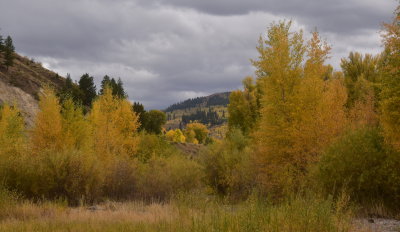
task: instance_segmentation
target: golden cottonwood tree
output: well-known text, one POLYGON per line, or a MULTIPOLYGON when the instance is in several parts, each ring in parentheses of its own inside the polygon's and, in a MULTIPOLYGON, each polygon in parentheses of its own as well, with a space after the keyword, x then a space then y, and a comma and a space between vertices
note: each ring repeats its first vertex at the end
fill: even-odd
POLYGON ((261 103, 261 116, 259 128, 255 135, 256 145, 256 160, 259 167, 259 180, 267 192, 273 191, 277 194, 281 194, 286 185, 296 186, 307 171, 309 164, 318 160, 319 155, 326 146, 340 133, 345 121, 343 106, 346 100, 345 88, 336 77, 326 81, 327 73, 332 69, 324 63, 328 57, 330 48, 325 42, 321 40, 318 33, 314 32, 308 44, 304 45, 301 32, 290 32, 290 23, 281 22, 270 27, 268 31, 268 39, 260 42, 258 49, 260 54, 259 60, 254 62, 259 77, 264 85, 261 103), (307 60, 303 65, 304 55, 307 55, 307 60))
POLYGON ((10 106, 6 104, 2 108, 0 112, 0 154, 9 155, 13 154, 18 153, 25 143, 24 128, 24 121, 18 109, 10 106))
POLYGON ((63 131, 62 124, 61 107, 59 101, 54 92, 54 91, 46 87, 43 93, 40 97, 39 106, 40 110, 37 114, 34 127, 32 131, 32 135, 31 137, 33 148, 36 152, 48 149, 53 149, 60 150, 63 146, 63 131))
POLYGON ((383 127, 386 140, 400 151, 400 5, 395 12, 395 16, 392 23, 384 25, 385 29, 383 36, 383 41, 385 48, 384 74, 383 75, 381 99, 381 109, 382 113, 381 120, 383 127))
POLYGON ((83 109, 79 106, 76 106, 72 98, 68 98, 70 99, 65 100, 63 104, 62 113, 62 117, 63 121, 62 125, 63 131, 63 145, 65 149, 72 149, 84 151, 89 152, 93 146, 92 141, 91 126, 89 120, 86 119, 83 113, 83 109))
POLYGON ((355 53, 351 52, 348 58, 341 59, 341 65, 344 75, 344 82, 347 89, 348 98, 346 104, 350 125, 353 128, 368 125, 376 125, 378 122, 377 105, 377 97, 379 93, 380 65, 381 56, 374 56, 367 54, 364 56, 356 52, 355 53))
POLYGON ((303 44, 303 37, 302 32, 290 32, 291 22, 281 22, 276 24, 272 24, 268 30, 268 37, 265 41, 261 37, 257 49, 260 55, 258 60, 252 62, 257 69, 256 73, 259 79, 263 79, 263 96, 261 100, 261 116, 259 128, 255 135, 256 147, 256 157, 259 174, 259 180, 267 191, 275 190, 280 191, 282 182, 287 178, 286 172, 291 169, 293 155, 292 148, 294 144, 293 131, 294 120, 293 115, 295 114, 298 101, 296 94, 298 90, 302 74, 302 63, 304 54, 306 50, 303 44))
POLYGON ((297 110, 293 117, 295 121, 293 128, 294 138, 293 153, 295 153, 297 167, 300 167, 305 170, 309 163, 317 161, 321 153, 331 142, 335 138, 340 134, 345 125, 346 119, 344 109, 345 100, 346 100, 345 88, 337 75, 335 75, 327 80, 325 79, 330 68, 325 62, 329 57, 330 47, 326 42, 321 40, 318 32, 313 32, 312 37, 307 46, 307 59, 304 66, 304 74, 297 95, 297 110))
POLYGON ((131 156, 136 153, 138 141, 137 130, 139 126, 138 117, 132 110, 131 103, 124 99, 122 99, 112 95, 112 90, 109 88, 105 88, 103 94, 93 103, 93 107, 90 115, 90 119, 92 123, 94 134, 94 150, 99 157, 108 158, 110 155, 131 156))

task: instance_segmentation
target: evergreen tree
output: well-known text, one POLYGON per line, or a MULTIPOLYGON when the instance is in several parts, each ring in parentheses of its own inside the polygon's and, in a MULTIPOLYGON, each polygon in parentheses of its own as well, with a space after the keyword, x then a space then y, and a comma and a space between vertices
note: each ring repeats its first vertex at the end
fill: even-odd
POLYGON ((4 40, 1 34, 0 36, 0 53, 4 51, 4 40))
POLYGON ((104 89, 107 87, 111 88, 112 92, 113 95, 118 97, 121 98, 126 98, 127 96, 123 87, 123 83, 121 79, 119 77, 117 82, 114 78, 111 78, 107 75, 105 75, 101 83, 101 88, 99 92, 100 96, 101 95, 104 93, 104 89))
POLYGON ((118 97, 123 98, 127 98, 127 95, 123 87, 123 83, 121 79, 119 77, 115 87, 115 95, 118 97))
POLYGON ((89 107, 91 106, 93 101, 96 97, 97 96, 96 91, 96 87, 94 84, 93 77, 86 73, 87 74, 82 75, 79 81, 79 88, 82 92, 82 104, 85 106, 89 107))
POLYGON ((13 44, 12 38, 9 36, 8 36, 5 41, 4 44, 4 64, 8 71, 9 66, 12 66, 13 64, 14 58, 14 54, 15 48, 13 44))
POLYGON ((146 112, 146 116, 144 124, 144 128, 148 133, 161 134, 162 130, 162 126, 166 123, 166 115, 164 112, 157 110, 152 110, 147 113, 146 112))
POLYGON ((112 88, 111 83, 111 78, 107 75, 106 74, 103 78, 103 80, 101 82, 101 88, 99 92, 100 95, 103 95, 104 93, 104 91, 107 86, 112 88))
POLYGON ((139 129, 141 132, 144 128, 146 121, 146 116, 147 112, 145 110, 143 105, 138 102, 134 102, 134 103, 132 107, 134 112, 138 115, 139 119, 138 118, 140 125, 139 129))
POLYGON ((75 104, 82 104, 83 98, 83 93, 77 84, 75 84, 71 78, 70 74, 67 74, 67 75, 64 87, 62 89, 59 94, 60 100, 61 102, 65 102, 64 101, 71 98, 75 104))

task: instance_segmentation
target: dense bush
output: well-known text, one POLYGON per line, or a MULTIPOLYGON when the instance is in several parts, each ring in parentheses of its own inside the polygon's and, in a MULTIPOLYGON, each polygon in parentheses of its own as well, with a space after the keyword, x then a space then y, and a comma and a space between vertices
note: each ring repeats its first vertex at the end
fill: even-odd
POLYGON ((246 146, 246 139, 243 135, 240 130, 233 130, 228 136, 227 140, 212 145, 206 150, 202 156, 201 161, 205 169, 205 179, 208 186, 212 188, 214 192, 222 196, 228 196, 235 199, 240 198, 245 198, 252 192, 254 185, 254 173, 250 156, 250 150, 246 146))
POLYGON ((166 158, 154 157, 149 160, 147 164, 142 164, 139 176, 138 191, 138 197, 149 200, 166 200, 174 194, 191 191, 201 187, 202 173, 202 169, 200 165, 194 161, 190 160, 183 156, 178 155, 174 155, 166 158))
POLYGON ((103 188, 104 190, 104 196, 110 199, 121 200, 126 200, 133 199, 137 190, 138 172, 138 163, 133 160, 115 159, 110 165, 107 171, 103 188))
POLYGON ((140 135, 140 140, 137 154, 135 155, 140 161, 145 162, 146 162, 153 157, 168 157, 179 152, 176 148, 172 146, 162 137, 158 135, 153 134, 149 134, 143 131, 140 135))
POLYGON ((399 202, 400 178, 400 169, 398 168, 400 163, 400 156, 384 145, 384 140, 378 128, 364 128, 349 132, 340 139, 329 148, 322 157, 316 169, 316 176, 318 181, 327 193, 332 193, 336 195, 344 190, 350 195, 352 199, 360 203, 366 204, 381 203, 387 203, 394 207, 393 202, 399 202))
POLYGON ((9 159, 4 163, 2 177, 9 188, 13 189, 21 193, 26 197, 33 198, 38 200, 43 198, 48 199, 65 199, 72 205, 77 205, 80 201, 91 202, 99 198, 101 191, 101 187, 103 175, 101 168, 100 163, 91 156, 75 151, 56 152, 52 151, 46 151, 34 156, 25 155, 14 159, 9 159))

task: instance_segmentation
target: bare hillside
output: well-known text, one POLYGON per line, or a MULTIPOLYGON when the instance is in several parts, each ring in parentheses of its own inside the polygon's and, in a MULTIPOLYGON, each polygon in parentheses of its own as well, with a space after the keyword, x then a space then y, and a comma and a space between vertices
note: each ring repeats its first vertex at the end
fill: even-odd
POLYGON ((14 65, 7 70, 3 63, 3 58, 0 53, 0 104, 6 103, 16 105, 22 112, 28 126, 32 125, 34 117, 38 109, 38 104, 39 94, 43 86, 47 85, 57 89, 61 89, 65 82, 64 78, 53 72, 42 67, 41 64, 22 56, 15 54, 14 65))

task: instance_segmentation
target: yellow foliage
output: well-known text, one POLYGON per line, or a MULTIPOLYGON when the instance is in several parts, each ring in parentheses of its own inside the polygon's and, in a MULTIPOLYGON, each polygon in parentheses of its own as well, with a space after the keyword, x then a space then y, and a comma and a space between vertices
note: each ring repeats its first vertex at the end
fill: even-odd
POLYGON ((259 114, 258 110, 257 93, 257 89, 255 84, 253 84, 253 79, 250 77, 246 77, 243 81, 244 90, 242 91, 238 90, 231 93, 229 99, 229 103, 228 107, 229 117, 228 122, 229 128, 231 131, 234 127, 241 129, 243 133, 248 134, 255 126, 259 114))
POLYGON ((381 108, 382 112, 381 119, 384 131, 386 141, 400 151, 400 5, 395 12, 395 16, 392 23, 384 25, 385 29, 383 36, 383 41, 385 48, 385 64, 382 85, 382 90, 381 99, 382 97, 381 108))
POLYGON ((76 106, 71 98, 69 98, 64 102, 62 111, 63 123, 63 144, 64 148, 69 149, 74 149, 84 151, 90 151, 93 145, 92 137, 91 128, 90 122, 84 117, 82 107, 76 106))
POLYGON ((10 106, 6 104, 3 107, 0 112, 0 154, 4 154, 8 155, 12 154, 12 151, 16 151, 23 146, 25 137, 24 136, 24 123, 23 119, 20 115, 19 109, 10 106))
POLYGON ((63 135, 61 108, 59 101, 54 92, 54 91, 49 88, 45 88, 43 93, 40 98, 39 106, 40 110, 37 114, 36 118, 35 125, 32 132, 32 142, 33 148, 35 152, 41 151, 47 149, 54 149, 58 150, 62 148, 64 143, 62 133, 63 135))
POLYGON ((111 89, 106 88, 103 95, 102 95, 93 103, 93 107, 90 115, 90 119, 93 127, 94 135, 94 150, 99 156, 104 158, 110 155, 126 155, 131 156, 135 154, 137 149, 138 139, 136 130, 137 130, 139 126, 138 117, 132 110, 131 104, 125 99, 121 99, 112 95, 111 89))
POLYGON ((261 116, 259 129, 253 136, 256 143, 256 161, 259 167, 259 179, 266 191, 274 191, 277 195, 281 194, 287 186, 296 188, 304 177, 310 164, 317 161, 321 153, 330 143, 335 138, 340 134, 345 124, 345 118, 344 105, 347 97, 345 88, 340 78, 334 77, 330 80, 325 80, 330 67, 323 64, 328 57, 330 47, 321 40, 317 32, 314 32, 312 37, 307 46, 303 45, 302 33, 290 33, 290 23, 279 23, 271 26, 268 32, 268 40, 263 41, 267 46, 259 45, 260 59, 254 63, 264 86, 263 96, 261 100, 261 116), (303 66, 302 61, 306 52, 308 58, 303 66))
POLYGON ((201 144, 205 143, 207 137, 209 132, 207 128, 204 124, 198 123, 189 123, 191 124, 187 124, 185 132, 186 137, 186 141, 190 143, 198 144, 200 143, 201 144))
POLYGON ((174 142, 184 143, 186 140, 186 139, 181 130, 179 129, 175 129, 177 130, 169 130, 166 134, 167 141, 168 140, 174 142))

